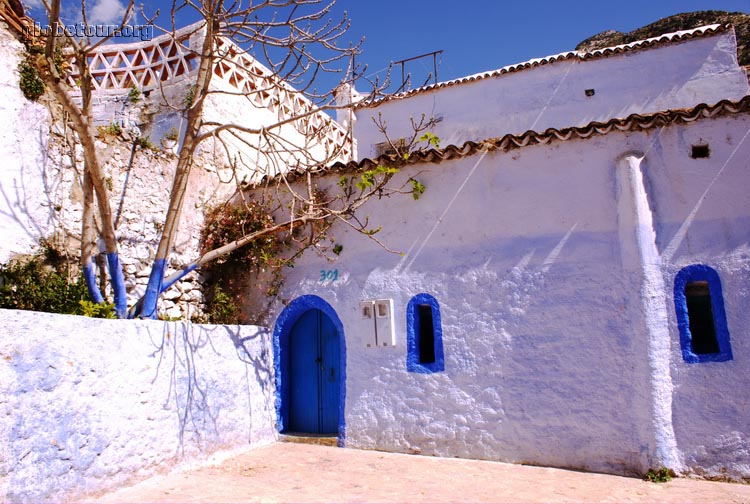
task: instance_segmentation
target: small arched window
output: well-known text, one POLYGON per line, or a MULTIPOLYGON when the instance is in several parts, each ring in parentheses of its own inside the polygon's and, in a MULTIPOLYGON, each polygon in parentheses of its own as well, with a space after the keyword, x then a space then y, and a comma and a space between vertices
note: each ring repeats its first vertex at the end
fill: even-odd
POLYGON ((432 373, 444 371, 444 359, 440 311, 438 301, 432 296, 425 293, 414 295, 407 307, 407 372, 432 373))
POLYGON ((676 275, 674 287, 674 299, 682 353, 684 361, 689 363, 726 361, 733 359, 726 318, 720 278, 715 270, 705 265, 698 264, 685 267, 676 275))

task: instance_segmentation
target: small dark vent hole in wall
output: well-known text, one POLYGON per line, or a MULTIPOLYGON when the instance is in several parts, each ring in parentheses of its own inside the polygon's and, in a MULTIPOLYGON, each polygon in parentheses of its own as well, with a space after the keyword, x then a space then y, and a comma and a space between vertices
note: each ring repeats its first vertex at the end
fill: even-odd
POLYGON ((423 364, 426 363, 434 363, 436 359, 435 354, 435 338, 433 320, 432 306, 428 304, 420 304, 417 311, 419 332, 418 334, 419 356, 419 362, 423 364))
POLYGON ((702 158, 708 158, 710 155, 710 149, 708 144, 703 144, 699 145, 692 145, 691 153, 691 157, 695 159, 702 158))
POLYGON ((695 281, 686 284, 685 293, 689 322, 689 327, 691 338, 692 349, 695 354, 711 354, 719 352, 719 346, 716 334, 712 304, 708 281, 695 281))
POLYGON ((595 89, 591 88, 593 89, 587 89, 585 90, 585 94, 587 97, 591 97, 595 95, 595 89))

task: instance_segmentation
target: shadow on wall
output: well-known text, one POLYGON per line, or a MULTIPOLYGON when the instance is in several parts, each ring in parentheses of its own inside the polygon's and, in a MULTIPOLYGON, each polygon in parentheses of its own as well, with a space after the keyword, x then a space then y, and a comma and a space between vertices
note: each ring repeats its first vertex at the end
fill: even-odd
POLYGON ((269 331, 251 326, 221 326, 152 321, 118 321, 0 309, 0 320, 9 335, 0 341, 0 437, 4 441, 0 459, 0 495, 11 502, 73 500, 99 494, 162 472, 175 464, 201 460, 218 450, 243 448, 275 440, 271 348, 269 331))
POLYGON ((43 150, 41 154, 43 161, 41 168, 37 174, 31 166, 36 166, 35 160, 27 160, 23 152, 20 152, 20 168, 17 174, 13 179, 13 192, 9 193, 7 188, 0 184, 0 190, 4 204, 0 214, 5 220, 17 224, 19 230, 23 232, 32 242, 37 242, 44 237, 48 230, 52 229, 51 224, 56 224, 55 228, 59 228, 59 218, 57 214, 58 204, 53 199, 54 189, 62 184, 61 175, 54 175, 50 173, 49 142, 40 128, 38 132, 38 141, 43 150), (35 191, 27 189, 27 185, 33 187, 34 183, 29 184, 26 179, 33 175, 38 176, 41 181, 43 195, 37 195, 35 191), (40 202, 42 207, 47 207, 47 222, 40 222, 41 214, 31 210, 29 203, 40 202))
POLYGON ((250 331, 241 326, 207 326, 182 323, 178 323, 173 326, 164 325, 160 341, 152 355, 160 357, 154 381, 165 370, 169 375, 169 389, 166 402, 173 402, 179 421, 179 456, 185 456, 186 433, 188 445, 197 447, 203 452, 211 442, 220 442, 222 435, 221 419, 223 410, 237 405, 236 396, 217 395, 212 392, 221 389, 221 377, 214 374, 212 367, 202 368, 202 364, 212 358, 226 358, 214 343, 214 340, 229 337, 235 348, 237 357, 245 366, 247 412, 250 419, 248 441, 252 441, 253 397, 253 387, 250 382, 251 371, 257 388, 268 401, 272 400, 273 387, 271 383, 270 340, 265 330, 255 327, 250 331))

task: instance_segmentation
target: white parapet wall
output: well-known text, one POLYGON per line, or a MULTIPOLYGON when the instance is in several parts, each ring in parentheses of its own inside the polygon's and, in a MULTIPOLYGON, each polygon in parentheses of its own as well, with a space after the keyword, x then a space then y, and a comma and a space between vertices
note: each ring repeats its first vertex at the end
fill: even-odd
POLYGON ((386 140, 376 123, 382 121, 387 128, 388 137, 393 140, 413 135, 412 119, 418 122, 422 116, 436 121, 430 130, 440 138, 442 145, 460 145, 467 141, 479 141, 508 134, 585 125, 594 121, 605 122, 611 118, 691 107, 699 103, 714 103, 723 99, 738 100, 748 93, 747 75, 737 62, 737 49, 734 31, 718 25, 664 35, 655 38, 587 53, 571 52, 541 58, 415 90, 358 108, 354 131, 360 159, 377 156, 378 145, 386 140))
POLYGON ((95 495, 167 470, 176 465, 199 463, 211 455, 271 442, 276 438, 270 336, 265 329, 252 326, 217 326, 155 321, 121 321, 0 309, 3 332, 0 351, 0 501, 9 502, 71 501, 95 495))

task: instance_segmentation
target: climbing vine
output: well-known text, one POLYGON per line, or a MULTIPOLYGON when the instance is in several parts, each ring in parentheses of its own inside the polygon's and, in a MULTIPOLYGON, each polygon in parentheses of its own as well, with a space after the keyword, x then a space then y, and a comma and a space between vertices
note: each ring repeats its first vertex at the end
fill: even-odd
POLYGON ((357 169, 339 178, 330 194, 316 185, 309 172, 301 183, 292 183, 282 175, 275 190, 256 188, 255 197, 264 199, 247 199, 239 204, 226 204, 209 208, 206 213, 200 244, 203 255, 223 246, 238 245, 233 251, 202 265, 201 270, 205 277, 206 313, 209 323, 263 323, 283 285, 283 267, 294 267, 294 260, 309 248, 313 248, 320 256, 333 260, 343 252, 343 245, 337 242, 331 231, 331 225, 341 221, 390 250, 374 236, 382 229, 369 226, 369 217, 359 219, 354 212, 365 201, 375 194, 379 199, 395 194, 409 194, 417 201, 427 188, 414 177, 408 177, 400 187, 387 187, 388 182, 397 175, 413 151, 420 148, 418 144, 423 142, 428 147, 439 147, 439 139, 431 133, 425 133, 404 144, 389 161, 370 169, 357 169), (277 223, 273 215, 292 217, 287 223, 277 223), (248 242, 245 237, 256 236, 248 242))
MULTIPOLYGON (((272 234, 257 239, 202 267, 201 272, 205 276, 206 298, 206 307, 205 312, 209 322, 229 324, 259 322, 263 317, 265 310, 262 306, 259 313, 243 313, 241 308, 248 303, 247 294, 253 281, 261 283, 266 288, 259 293, 266 298, 274 298, 283 284, 282 267, 291 264, 290 259, 284 257, 284 252, 290 249, 290 237, 280 234, 272 234)), ((255 200, 248 200, 238 205, 226 204, 208 208, 200 240, 201 254, 226 244, 233 242, 251 233, 273 227, 275 223, 267 205, 255 200)), ((266 309, 269 303, 263 303, 266 309)))

